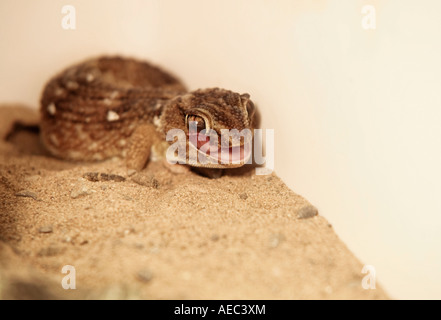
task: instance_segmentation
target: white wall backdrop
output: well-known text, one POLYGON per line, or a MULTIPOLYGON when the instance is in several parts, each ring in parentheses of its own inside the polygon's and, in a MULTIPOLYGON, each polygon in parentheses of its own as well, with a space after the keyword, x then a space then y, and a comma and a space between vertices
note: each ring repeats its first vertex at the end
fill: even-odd
POLYGON ((441 2, 434 0, 416 1, 412 0, 246 1, 229 0, 215 1, 192 0, 170 1, 2 0, 0 4, 0 102, 23 102, 37 108, 40 93, 45 81, 68 64, 103 53, 119 53, 149 59, 172 70, 186 82, 190 89, 219 86, 242 92, 249 92, 263 114, 263 128, 275 128, 275 170, 293 190, 309 199, 333 225, 339 235, 362 262, 375 266, 379 281, 393 298, 441 298, 441 61, 441 2), (73 5, 76 10, 76 30, 64 30, 61 26, 63 5, 73 5), (376 30, 366 30, 361 26, 363 5, 373 5, 376 11, 376 30))

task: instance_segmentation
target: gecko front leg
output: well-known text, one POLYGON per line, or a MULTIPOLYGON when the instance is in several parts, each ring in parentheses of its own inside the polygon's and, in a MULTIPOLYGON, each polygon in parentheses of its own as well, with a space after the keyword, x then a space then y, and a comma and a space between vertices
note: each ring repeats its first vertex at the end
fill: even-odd
POLYGON ((126 165, 129 172, 140 171, 145 167, 149 159, 152 147, 160 138, 158 133, 154 125, 150 124, 142 124, 136 128, 131 137, 129 141, 129 145, 127 149, 126 160, 126 165))

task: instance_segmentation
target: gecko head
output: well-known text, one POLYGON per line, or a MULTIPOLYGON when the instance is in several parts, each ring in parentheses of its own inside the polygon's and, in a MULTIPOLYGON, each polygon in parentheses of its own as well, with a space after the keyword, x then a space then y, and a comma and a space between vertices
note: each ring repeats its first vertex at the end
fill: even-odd
MULTIPOLYGON (((241 94, 218 88, 200 89, 177 97, 168 102, 160 119, 161 129, 165 134, 173 129, 180 129, 185 133, 186 141, 185 163, 197 167, 220 168, 228 168, 239 167, 247 163, 251 155, 252 134, 256 121, 256 111, 249 94, 241 94), (190 157, 197 154, 198 158, 190 157)), ((184 161, 181 154, 180 161, 184 161)))

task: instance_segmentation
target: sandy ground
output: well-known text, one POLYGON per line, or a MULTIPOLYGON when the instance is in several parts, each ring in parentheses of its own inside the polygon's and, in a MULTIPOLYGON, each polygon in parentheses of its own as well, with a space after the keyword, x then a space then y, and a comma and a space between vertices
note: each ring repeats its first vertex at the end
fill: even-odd
POLYGON ((39 142, 37 133, 24 127, 39 120, 36 112, 20 106, 1 106, 0 114, 0 299, 7 299, 220 299, 384 299, 388 297, 379 286, 374 290, 364 290, 361 285, 362 265, 338 238, 330 224, 303 198, 292 191, 274 174, 267 176, 255 176, 254 171, 235 170, 219 179, 207 179, 192 172, 172 173, 162 162, 150 163, 145 170, 131 177, 127 177, 123 162, 115 159, 100 163, 71 163, 58 160, 47 155, 39 142), (61 282, 65 275, 61 271, 64 265, 75 266, 76 290, 63 290, 61 282), (93 181, 95 176, 87 173, 113 174, 113 180, 105 181, 106 176, 101 175, 100 181, 93 181), (118 181, 118 176, 125 177, 126 181, 118 181), (17 119, 22 124, 13 126, 17 119))

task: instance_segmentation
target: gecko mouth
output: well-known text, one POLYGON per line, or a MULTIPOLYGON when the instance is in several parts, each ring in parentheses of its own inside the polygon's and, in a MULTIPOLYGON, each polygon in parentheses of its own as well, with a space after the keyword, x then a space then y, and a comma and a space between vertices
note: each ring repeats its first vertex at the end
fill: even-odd
POLYGON ((251 156, 251 143, 247 143, 234 145, 229 144, 229 147, 220 147, 217 141, 214 145, 210 145, 210 136, 202 133, 188 134, 190 148, 197 152, 197 159, 191 159, 191 149, 190 154, 189 163, 195 166, 199 166, 203 165, 207 167, 218 168, 231 167, 239 167, 247 163, 251 156))

